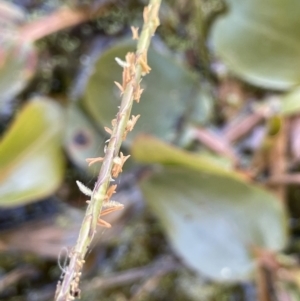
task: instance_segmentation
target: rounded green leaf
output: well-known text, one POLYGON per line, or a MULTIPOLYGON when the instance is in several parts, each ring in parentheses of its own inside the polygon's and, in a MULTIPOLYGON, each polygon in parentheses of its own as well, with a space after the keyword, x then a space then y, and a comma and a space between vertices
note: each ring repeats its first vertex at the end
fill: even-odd
POLYGON ((28 103, 19 114, 5 135, 0 143, 0 206, 5 207, 11 207, 35 201, 52 193, 58 186, 62 180, 63 172, 63 159, 61 147, 61 135, 63 128, 63 116, 61 107, 52 100, 45 98, 36 98, 28 103))
POLYGON ((292 90, 288 93, 281 97, 281 112, 284 116, 288 116, 296 114, 299 114, 300 110, 300 87, 298 87, 292 90))
POLYGON ((23 42, 21 43, 17 41, 10 41, 8 45, 4 46, 3 43, 0 47, 0 51, 4 52, 0 56, 0 60, 2 60, 2 64, 0 64, 0 111, 4 108, 7 102, 9 101, 19 93, 20 93, 27 83, 31 78, 34 73, 37 59, 35 50, 33 45, 29 43, 23 42))
POLYGON ((90 167, 89 168, 85 158, 98 157, 103 154, 103 151, 105 143, 105 137, 99 133, 96 129, 94 125, 87 117, 84 113, 77 105, 73 104, 68 108, 67 115, 67 122, 65 134, 64 139, 64 145, 67 152, 73 162, 79 167, 90 172, 90 173, 95 175, 99 168, 96 164, 90 167))
POLYGON ((217 55, 239 76, 253 84, 263 87, 275 89, 287 89, 300 82, 300 20, 299 16, 300 4, 299 0, 266 0, 262 1, 258 0, 227 0, 228 6, 228 10, 227 14, 219 18, 213 26, 211 34, 213 47, 217 55))
POLYGON ((235 173, 229 168, 224 168, 223 164, 221 166, 219 161, 212 159, 212 157, 204 154, 199 154, 193 153, 177 148, 158 139, 152 136, 148 135, 139 135, 134 141, 131 148, 131 154, 134 159, 139 162, 146 164, 154 163, 158 163, 166 165, 177 165, 216 174, 226 175, 229 177, 234 177, 239 178, 239 175, 235 173))
POLYGON ((32 43, 23 40, 19 33, 19 25, 25 22, 26 18, 24 13, 19 8, 19 7, 11 3, 2 2, 0 4, 0 25, 2 30, 0 30, 0 112, 5 109, 5 105, 20 92, 24 88, 31 77, 34 74, 37 60, 36 52, 32 43))
POLYGON ((251 253, 254 247, 277 251, 283 248, 286 242, 286 219, 283 209, 279 200, 269 193, 254 186, 223 175, 208 173, 180 167, 169 167, 164 168, 145 181, 141 183, 142 190, 149 205, 155 212, 163 226, 176 252, 181 256, 185 263, 197 272, 214 280, 227 282, 244 280, 251 277, 255 268, 255 262, 251 253))
MULTIPOLYGON (((148 63, 152 69, 149 75, 146 76, 141 83, 141 87, 144 88, 140 103, 133 106, 132 115, 140 114, 141 116, 132 132, 128 136, 129 141, 139 133, 143 132, 157 136, 163 139, 169 140, 173 138, 180 118, 193 102, 191 95, 192 86, 195 84, 195 79, 188 71, 167 56, 162 54, 152 48, 148 53, 148 63)), ((135 47, 132 42, 124 42, 117 45, 103 53, 96 64, 94 73, 89 80, 85 93, 84 104, 91 115, 100 126, 111 126, 111 121, 115 116, 121 101, 120 92, 114 82, 115 81, 122 83, 122 69, 115 61, 116 57, 123 59, 128 51, 134 51, 135 47)))
POLYGON ((140 136, 133 143, 131 152, 135 160, 144 163, 161 163, 164 167, 141 184, 145 198, 160 220, 166 231, 174 248, 189 266, 215 280, 222 281, 231 281, 244 280, 251 276, 255 266, 251 253, 254 247, 277 251, 284 247, 286 240, 286 217, 280 201, 274 196, 261 188, 247 182, 237 173, 220 166, 209 157, 184 151, 149 136, 140 136))

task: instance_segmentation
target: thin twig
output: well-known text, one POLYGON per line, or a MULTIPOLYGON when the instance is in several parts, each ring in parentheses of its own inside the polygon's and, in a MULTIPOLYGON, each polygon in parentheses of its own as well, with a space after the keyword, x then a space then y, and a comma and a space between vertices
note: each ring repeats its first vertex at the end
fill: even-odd
POLYGON ((289 138, 290 150, 292 159, 291 166, 294 166, 299 164, 300 158, 300 116, 298 115, 297 115, 290 118, 290 133, 289 138))
POLYGON ((126 285, 142 280, 147 279, 155 275, 160 274, 165 274, 173 271, 179 268, 180 264, 174 260, 174 258, 165 256, 158 259, 153 263, 143 267, 135 268, 100 278, 96 278, 91 281, 83 286, 86 291, 92 291, 102 289, 108 289, 124 285, 126 285))
POLYGON ((25 266, 16 269, 6 274, 2 277, 0 279, 0 293, 7 289, 9 286, 16 285, 19 281, 20 280, 37 275, 37 270, 30 266, 25 266))
POLYGON ((136 301, 146 299, 146 296, 151 294, 158 286, 160 281, 164 274, 162 273, 164 272, 158 272, 158 273, 152 276, 145 280, 142 284, 129 300, 130 301, 136 301))
POLYGON ((275 175, 268 178, 265 183, 269 185, 299 185, 300 183, 300 173, 296 173, 290 174, 283 173, 279 175, 275 175))
POLYGON ((194 127, 193 130, 194 134, 194 138, 203 143, 206 147, 220 155, 224 156, 230 159, 234 166, 237 164, 239 160, 230 144, 224 139, 222 137, 215 134, 203 128, 199 127, 194 127))
POLYGON ((105 154, 100 172, 94 188, 92 192, 76 245, 70 253, 70 262, 68 267, 66 267, 63 281, 58 283, 55 298, 56 301, 68 301, 73 300, 81 294, 78 288, 85 256, 96 232, 97 223, 102 209, 103 204, 109 201, 110 196, 108 192, 110 183, 122 170, 122 164, 126 157, 119 153, 120 147, 126 136, 127 132, 131 130, 137 117, 130 118, 132 105, 134 100, 138 102, 142 91, 140 88, 141 76, 149 73, 150 68, 147 64, 147 53, 150 43, 151 38, 159 24, 158 13, 161 2, 161 0, 150 0, 150 4, 144 9, 144 25, 138 43, 136 53, 128 53, 126 56, 126 62, 123 62, 123 82, 121 88, 122 99, 119 111, 112 123, 111 137, 108 144, 105 148, 105 154))
POLYGON ((22 26, 19 30, 19 35, 21 39, 25 41, 29 41, 33 42, 42 38, 46 36, 66 28, 74 26, 96 17, 102 14, 107 8, 110 3, 105 3, 95 11, 91 8, 87 7, 71 8, 63 8, 55 12, 50 15, 37 20, 31 22, 22 26))
POLYGON ((233 142, 241 138, 250 132, 257 125, 262 122, 265 118, 264 114, 262 114, 259 112, 254 112, 230 127, 226 128, 226 129, 223 134, 224 139, 230 142, 233 142))
POLYGON ((257 266, 256 276, 256 280, 258 295, 257 297, 258 301, 271 301, 271 297, 269 293, 267 279, 266 275, 266 271, 262 268, 264 267, 259 266, 258 268, 257 266))
MULTIPOLYGON (((282 177, 282 175, 286 173, 287 166, 286 153, 287 155, 288 133, 289 133, 288 128, 287 122, 283 117, 281 120, 281 127, 279 131, 274 138, 272 148, 270 149, 269 160, 269 171, 272 178, 278 178, 282 177)), ((277 196, 285 203, 286 197, 286 185, 282 183, 278 183, 270 187, 277 196)))

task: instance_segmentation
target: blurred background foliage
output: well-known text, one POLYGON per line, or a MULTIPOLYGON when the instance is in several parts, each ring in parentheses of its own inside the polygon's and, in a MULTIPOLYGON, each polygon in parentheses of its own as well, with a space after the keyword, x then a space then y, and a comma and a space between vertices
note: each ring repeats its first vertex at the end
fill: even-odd
MULTIPOLYGON (((152 71, 142 82, 143 94, 140 103, 133 106, 133 115, 142 114, 137 124, 124 143, 122 152, 131 155, 119 180, 115 199, 125 204, 125 209, 107 218, 113 227, 108 230, 99 229, 87 260, 81 287, 81 300, 157 301, 162 300, 211 301, 215 300, 278 301, 300 300, 300 273, 299 258, 300 208, 299 204, 300 164, 300 94, 298 85, 300 81, 300 13, 298 0, 271 0, 165 0, 160 11, 161 24, 150 46, 149 61, 152 71)), ((122 58, 136 47, 131 38, 130 26, 142 26, 142 11, 147 2, 142 0, 107 0, 63 1, 0 1, 0 252, 0 300, 52 300, 58 278, 63 277, 64 269, 73 246, 84 214, 85 202, 74 182, 79 180, 93 187, 100 165, 87 166, 85 158, 102 156, 107 135, 103 126, 109 127, 118 109, 121 94, 113 81, 121 81, 121 68, 115 63, 115 57, 122 58)))

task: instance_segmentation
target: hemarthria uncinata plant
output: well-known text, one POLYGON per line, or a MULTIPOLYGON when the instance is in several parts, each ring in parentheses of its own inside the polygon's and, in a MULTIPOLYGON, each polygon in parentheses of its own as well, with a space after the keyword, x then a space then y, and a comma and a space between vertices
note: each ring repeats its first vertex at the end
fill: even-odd
POLYGON ((116 184, 111 185, 111 183, 122 171, 123 165, 130 155, 125 156, 120 150, 122 142, 133 128, 140 116, 131 116, 131 109, 134 101, 139 102, 143 91, 140 87, 141 80, 143 76, 149 73, 151 69, 147 62, 147 54, 151 38, 159 24, 158 12, 162 0, 150 0, 149 5, 144 8, 143 14, 144 24, 139 37, 138 28, 132 27, 133 39, 138 40, 137 49, 135 53, 131 52, 127 53, 124 61, 120 58, 116 58, 116 62, 123 69, 122 78, 122 83, 115 82, 116 86, 120 89, 122 99, 116 118, 111 121, 112 129, 104 128, 111 135, 106 145, 104 151, 104 157, 90 158, 86 160, 90 166, 96 162, 103 162, 93 191, 77 180, 77 184, 81 192, 89 197, 87 210, 82 224, 76 244, 70 252, 70 256, 69 265, 65 268, 63 280, 58 282, 55 297, 55 301, 70 301, 80 296, 79 284, 84 260, 97 229, 97 225, 108 227, 111 225, 100 218, 114 211, 122 209, 123 205, 110 199, 117 188, 116 184))

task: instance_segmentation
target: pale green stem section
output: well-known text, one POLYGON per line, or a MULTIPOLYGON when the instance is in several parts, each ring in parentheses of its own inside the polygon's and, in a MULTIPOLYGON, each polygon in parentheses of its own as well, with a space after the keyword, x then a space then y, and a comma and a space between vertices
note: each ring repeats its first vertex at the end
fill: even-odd
MULTIPOLYGON (((80 291, 78 287, 85 256, 96 232, 97 222, 107 190, 110 184, 114 158, 118 156, 122 142, 122 138, 125 132, 127 124, 131 114, 131 110, 133 103, 134 93, 134 89, 139 86, 142 74, 142 67, 136 58, 135 68, 135 73, 134 77, 126 86, 122 99, 120 108, 116 118, 117 122, 113 129, 111 137, 105 153, 105 155, 101 169, 91 197, 91 201, 88 206, 80 231, 76 245, 71 252, 69 265, 65 270, 65 274, 62 283, 58 282, 57 290, 55 296, 55 301, 67 301, 75 299, 74 295, 78 295, 80 291)), ((138 42, 136 56, 138 59, 143 53, 147 53, 150 43, 151 38, 154 34, 159 22, 158 17, 158 11, 162 0, 150 0, 147 16, 138 42)))

